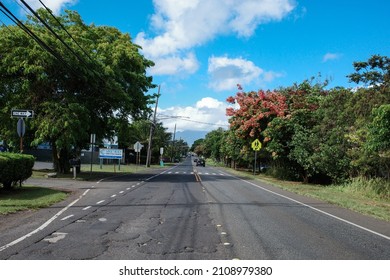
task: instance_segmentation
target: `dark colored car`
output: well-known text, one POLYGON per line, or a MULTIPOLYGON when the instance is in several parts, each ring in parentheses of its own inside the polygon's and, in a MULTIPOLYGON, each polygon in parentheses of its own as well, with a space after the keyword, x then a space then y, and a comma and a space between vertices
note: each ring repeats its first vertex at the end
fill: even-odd
POLYGON ((196 161, 196 166, 201 166, 205 167, 205 160, 203 159, 198 159, 197 163, 196 161))

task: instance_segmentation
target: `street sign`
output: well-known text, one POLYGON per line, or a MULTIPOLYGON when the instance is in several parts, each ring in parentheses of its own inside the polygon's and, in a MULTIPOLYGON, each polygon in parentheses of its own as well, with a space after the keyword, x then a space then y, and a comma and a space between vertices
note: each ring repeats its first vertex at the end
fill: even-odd
POLYGON ((120 149, 99 149, 99 158, 102 159, 122 159, 123 155, 123 151, 120 149))
POLYGON ((23 118, 33 118, 34 114, 34 111, 32 110, 25 110, 19 109, 15 109, 11 111, 11 115, 12 117, 23 118))
POLYGON ((262 146, 261 142, 257 139, 253 141, 251 145, 252 149, 255 151, 261 151, 259 150, 263 147, 262 146))
POLYGON ((138 141, 134 144, 133 148, 134 147, 135 152, 139 153, 143 147, 143 145, 138 141))
POLYGON ((25 133, 25 123, 23 119, 21 117, 18 121, 17 126, 17 132, 19 136, 19 137, 23 137, 25 133))

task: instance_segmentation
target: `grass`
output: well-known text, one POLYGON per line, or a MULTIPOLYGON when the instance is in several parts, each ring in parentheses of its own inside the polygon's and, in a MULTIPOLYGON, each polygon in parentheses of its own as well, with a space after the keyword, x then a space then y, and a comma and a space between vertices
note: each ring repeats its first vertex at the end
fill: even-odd
POLYGON ((379 185, 382 189, 384 184, 390 184, 388 181, 382 180, 367 180, 359 178, 347 183, 340 185, 332 185, 328 186, 309 184, 304 184, 299 182, 283 181, 262 174, 258 174, 255 176, 250 172, 242 171, 238 171, 231 169, 227 169, 228 171, 247 178, 259 180, 285 190, 302 195, 314 198, 352 210, 362 214, 371 216, 381 220, 390 221, 390 197, 388 193, 383 194, 378 194, 377 190, 379 185))
MULTIPOLYGON (((117 165, 108 165, 106 164, 101 166, 98 164, 93 164, 91 173, 91 164, 81 164, 81 172, 75 177, 79 180, 87 180, 85 181, 93 180, 97 180, 108 176, 114 174, 138 173, 150 169, 142 165, 133 165, 135 164, 127 165, 120 165, 120 167, 117 165)), ((53 170, 34 170, 32 177, 35 178, 45 178, 48 173, 53 173, 53 170)), ((62 179, 73 179, 73 174, 72 172, 68 174, 57 174, 57 178, 62 179)), ((159 165, 153 165, 152 168, 159 168, 159 165)))
POLYGON ((61 201, 65 199, 68 195, 68 193, 61 191, 46 188, 31 186, 22 186, 24 187, 8 190, 0 189, 0 214, 5 214, 14 213, 18 211, 37 209, 47 207, 53 204, 61 201))

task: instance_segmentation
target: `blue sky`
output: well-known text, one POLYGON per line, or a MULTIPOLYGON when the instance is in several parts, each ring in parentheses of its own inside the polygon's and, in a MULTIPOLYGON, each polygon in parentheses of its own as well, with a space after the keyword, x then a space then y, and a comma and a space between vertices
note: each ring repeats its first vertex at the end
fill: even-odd
MULTIPOLYGON (((275 89, 281 86, 289 86, 321 73, 322 80, 327 79, 331 81, 330 86, 356 87, 348 82, 347 75, 353 72, 352 62, 357 61, 364 61, 374 54, 390 56, 390 0, 354 1, 329 0, 325 1, 293 0, 119 0, 112 1, 92 0, 41 0, 58 14, 64 9, 77 10, 87 24, 105 25, 114 26, 123 32, 129 33, 135 42, 143 47, 143 55, 156 62, 156 66, 148 72, 153 76, 155 83, 161 85, 161 96, 158 109, 160 119, 171 132, 176 124, 177 132, 191 142, 219 126, 226 127, 227 121, 225 114, 227 97, 236 93, 236 84, 241 83, 245 91, 264 89, 275 89), (168 118, 164 116, 180 116, 184 118, 168 118)), ((21 8, 15 5, 15 0, 6 0, 5 3, 21 14, 21 8)), ((39 0, 26 1, 35 7, 40 7, 39 0)))

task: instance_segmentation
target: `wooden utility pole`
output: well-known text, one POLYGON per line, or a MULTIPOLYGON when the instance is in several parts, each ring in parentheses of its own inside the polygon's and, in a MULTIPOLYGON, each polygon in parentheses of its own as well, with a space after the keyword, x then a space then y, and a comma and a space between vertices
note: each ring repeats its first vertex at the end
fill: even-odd
POLYGON ((150 127, 150 132, 148 144, 147 154, 146 163, 146 167, 150 167, 151 161, 151 152, 152 140, 155 124, 156 126, 156 118, 158 103, 159 98, 160 94, 160 84, 158 88, 158 93, 156 99, 156 103, 155 107, 153 120, 150 127))

